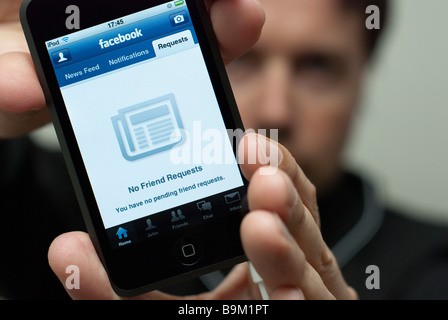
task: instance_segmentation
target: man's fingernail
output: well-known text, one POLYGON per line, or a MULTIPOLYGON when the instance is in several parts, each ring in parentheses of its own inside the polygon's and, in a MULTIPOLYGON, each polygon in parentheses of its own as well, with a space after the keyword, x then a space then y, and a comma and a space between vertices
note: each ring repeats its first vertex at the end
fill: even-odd
POLYGON ((276 173, 280 163, 282 159, 282 154, 278 146, 278 143, 270 139, 260 135, 257 136, 258 151, 257 149, 258 159, 259 163, 267 166, 260 169, 260 174, 265 175, 271 175, 276 173))
POLYGON ((298 205, 300 198, 298 193, 296 189, 295 189, 293 185, 289 190, 290 190, 291 194, 291 200, 290 208, 294 208, 298 205))
POLYGON ((285 300, 305 300, 304 294, 303 293, 301 289, 297 288, 292 288, 285 296, 285 300))

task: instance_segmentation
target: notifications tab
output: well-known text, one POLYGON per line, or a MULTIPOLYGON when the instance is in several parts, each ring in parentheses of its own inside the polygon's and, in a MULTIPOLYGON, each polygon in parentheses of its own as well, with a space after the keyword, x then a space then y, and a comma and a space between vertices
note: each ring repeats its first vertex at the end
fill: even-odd
POLYGON ((195 44, 190 30, 185 30, 185 31, 166 37, 153 41, 153 47, 157 57, 169 55, 182 51, 189 49, 195 46, 195 44))

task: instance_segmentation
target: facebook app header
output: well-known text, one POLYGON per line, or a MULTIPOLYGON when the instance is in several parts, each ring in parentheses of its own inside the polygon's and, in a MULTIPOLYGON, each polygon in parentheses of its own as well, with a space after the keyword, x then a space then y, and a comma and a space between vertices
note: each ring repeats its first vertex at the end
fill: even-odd
POLYGON ((107 23, 78 32, 59 39, 50 40, 46 43, 60 87, 62 87, 147 60, 172 53, 180 49, 187 49, 197 44, 197 38, 186 7, 169 9, 164 5, 163 11, 157 10, 155 16, 149 9, 146 13, 146 17, 142 16, 142 12, 123 18, 124 25, 111 29, 107 26, 107 31, 103 28, 107 23), (157 43, 164 48, 170 49, 162 52, 152 44, 157 43), (180 38, 171 42, 163 43, 163 39, 174 38, 180 38))

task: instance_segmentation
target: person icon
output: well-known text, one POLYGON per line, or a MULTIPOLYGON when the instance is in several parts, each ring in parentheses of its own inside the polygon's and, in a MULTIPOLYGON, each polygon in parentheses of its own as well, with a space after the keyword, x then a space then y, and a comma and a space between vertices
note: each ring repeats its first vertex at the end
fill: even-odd
POLYGON ((145 230, 146 231, 148 231, 156 228, 157 227, 153 225, 151 219, 147 218, 149 219, 146 220, 147 226, 145 230))
POLYGON ((57 55, 59 55, 59 59, 58 63, 64 62, 68 60, 64 55, 64 54, 65 53, 61 52, 57 55))
POLYGON ((181 210, 179 208, 177 211, 177 215, 179 219, 180 220, 186 219, 185 218, 185 216, 183 215, 181 210))
POLYGON ((177 212, 173 210, 171 213, 172 217, 171 222, 177 222, 181 220, 185 219, 185 217, 180 209, 178 209, 177 212))
POLYGON ((171 212, 172 217, 171 222, 176 222, 180 220, 177 216, 176 212, 174 211, 171 212))
POLYGON ((68 62, 72 60, 72 58, 71 53, 69 49, 63 49, 56 52, 52 53, 52 59, 54 64, 60 64, 68 62))

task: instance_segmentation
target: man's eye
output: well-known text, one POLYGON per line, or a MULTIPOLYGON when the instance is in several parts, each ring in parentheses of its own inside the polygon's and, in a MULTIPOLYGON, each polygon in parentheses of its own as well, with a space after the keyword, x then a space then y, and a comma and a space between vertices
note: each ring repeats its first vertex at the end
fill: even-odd
POLYGON ((328 90, 335 87, 339 83, 342 78, 342 68, 341 64, 337 62, 337 59, 333 59, 327 55, 313 54, 296 60, 294 68, 294 75, 296 83, 311 89, 320 91, 324 90, 328 90))
POLYGON ((249 77, 253 77, 257 75, 261 69, 262 61, 261 57, 255 53, 250 52, 245 55, 237 59, 231 63, 227 66, 227 70, 234 80, 240 79, 244 79, 249 77))
POLYGON ((327 73, 331 73, 335 71, 335 67, 333 62, 327 57, 319 55, 313 55, 297 60, 295 64, 295 72, 310 71, 327 73))
POLYGON ((250 52, 234 61, 233 64, 234 64, 240 67, 245 67, 256 68, 260 67, 261 61, 261 59, 259 55, 253 52, 250 52))

